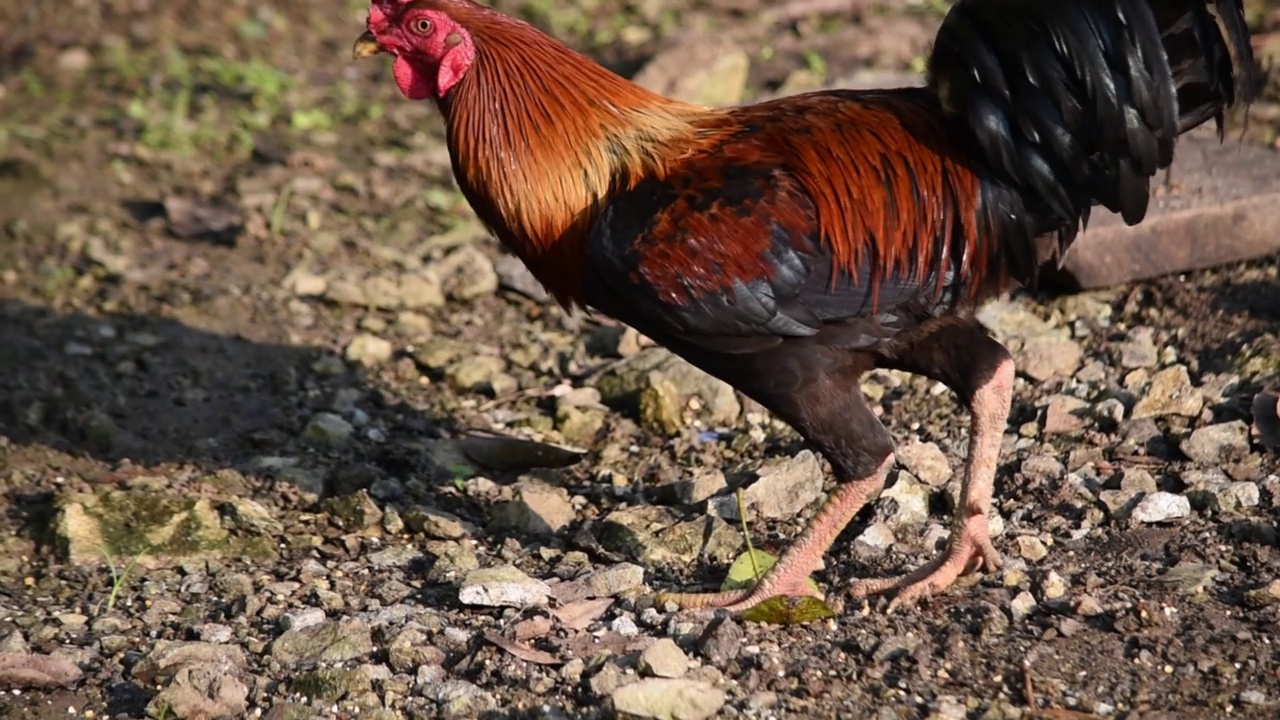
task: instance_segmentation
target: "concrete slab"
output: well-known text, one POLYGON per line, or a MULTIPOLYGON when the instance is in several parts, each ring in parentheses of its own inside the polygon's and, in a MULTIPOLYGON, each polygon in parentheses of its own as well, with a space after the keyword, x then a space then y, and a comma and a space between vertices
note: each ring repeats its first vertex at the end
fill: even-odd
POLYGON ((1280 251, 1280 153, 1240 142, 1230 131, 1221 144, 1212 128, 1202 128, 1183 137, 1178 146, 1168 187, 1159 175, 1147 217, 1138 226, 1126 227, 1118 215, 1097 209, 1088 228, 1071 247, 1061 272, 1047 273, 1044 284, 1065 289, 1092 289, 1263 257, 1280 251))

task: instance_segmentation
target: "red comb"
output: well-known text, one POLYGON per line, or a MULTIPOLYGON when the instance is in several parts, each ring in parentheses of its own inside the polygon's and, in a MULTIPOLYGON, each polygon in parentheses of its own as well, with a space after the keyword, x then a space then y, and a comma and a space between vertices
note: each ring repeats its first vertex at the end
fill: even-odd
POLYGON ((382 30, 390 21, 389 15, 399 3, 395 0, 373 0, 370 5, 368 13, 368 25, 371 30, 376 32, 382 30))

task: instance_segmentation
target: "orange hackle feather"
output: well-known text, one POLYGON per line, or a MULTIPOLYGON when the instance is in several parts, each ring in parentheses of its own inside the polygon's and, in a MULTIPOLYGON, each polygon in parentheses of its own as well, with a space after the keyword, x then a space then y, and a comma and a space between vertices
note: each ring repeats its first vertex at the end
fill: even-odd
POLYGON ((448 137, 458 181, 480 218, 519 256, 560 302, 566 305, 580 301, 585 239, 589 225, 608 196, 648 172, 660 173, 698 139, 689 119, 705 109, 666 99, 620 77, 524 23, 472 3, 441 0, 437 4, 471 33, 477 52, 473 67, 440 105, 448 121, 448 137))
MULTIPOLYGON (((612 193, 631 188, 641 176, 664 178, 687 171, 694 157, 710 152, 727 163, 771 164, 791 174, 815 205, 817 218, 802 217, 780 205, 773 221, 788 225, 815 221, 838 270, 870 269, 872 283, 891 274, 922 280, 939 269, 958 268, 972 294, 992 280, 1003 283, 1005 272, 994 234, 980 225, 979 180, 964 160, 966 153, 949 139, 942 113, 909 96, 871 93, 839 99, 817 92, 728 109, 705 108, 665 98, 620 77, 527 24, 465 0, 419 0, 445 10, 471 33, 477 50, 475 64, 442 103, 457 179, 478 215, 563 305, 580 304, 589 226, 612 193)), ((720 268, 702 281, 724 287, 736 279, 750 279, 770 272, 759 253, 769 242, 762 220, 755 239, 734 232, 741 244, 720 251, 742 253, 738 258, 696 256, 674 238, 662 248, 647 248, 649 266, 688 270, 681 278, 668 278, 667 295, 696 288, 699 265, 720 268)), ((694 182, 724 181, 695 173, 694 182)), ((683 231, 716 232, 694 224, 683 231)), ((661 278, 646 277, 661 292, 661 278)))

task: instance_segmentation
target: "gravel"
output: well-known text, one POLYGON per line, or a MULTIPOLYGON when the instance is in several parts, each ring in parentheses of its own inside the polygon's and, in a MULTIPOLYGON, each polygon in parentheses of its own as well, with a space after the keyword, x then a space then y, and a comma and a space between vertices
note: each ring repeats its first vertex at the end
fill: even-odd
MULTIPOLYGON (((21 59, 0 87, 0 437, 0 715, 7 717, 608 717, 826 717, 1025 718, 1037 715, 1273 717, 1279 667, 1270 641, 1280 620, 1276 524, 1280 466, 1254 410, 1280 382, 1274 259, 1075 296, 1016 294, 984 305, 979 316, 1010 348, 1020 368, 990 516, 1004 570, 972 574, 939 597, 888 615, 884 599, 852 600, 843 591, 852 579, 909 572, 945 548, 967 448, 967 415, 938 384, 892 372, 868 373, 862 387, 899 443, 891 487, 849 526, 813 576, 837 617, 797 627, 685 617, 653 604, 655 590, 718 588, 745 545, 734 491, 742 488, 752 545, 778 555, 834 488, 825 463, 757 405, 622 326, 558 309, 477 223, 452 183, 435 115, 398 95, 384 65, 332 62, 360 26, 308 9, 199 1, 65 25, 48 64, 21 59), (273 67, 293 81, 275 92, 273 67), (220 22, 192 27, 187 12, 220 22), (157 36, 182 54, 158 53, 157 36)), ((677 42, 651 80, 719 98, 815 81, 817 57, 842 74, 872 62, 904 69, 927 49, 937 17, 888 11, 816 26, 802 18, 779 33, 734 9, 657 3, 535 17, 643 55, 662 45, 668 28, 722 27, 723 73, 709 60, 696 83, 660 68, 694 67, 677 42)), ((0 22, 19 29, 15 47, 50 47, 4 8, 0 22)))

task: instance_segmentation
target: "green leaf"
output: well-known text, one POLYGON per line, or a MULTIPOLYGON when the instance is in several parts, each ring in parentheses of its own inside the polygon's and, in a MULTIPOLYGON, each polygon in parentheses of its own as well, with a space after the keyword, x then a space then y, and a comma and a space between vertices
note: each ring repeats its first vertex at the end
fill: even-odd
POLYGON ((773 597, 745 611, 742 616, 742 621, 782 625, 804 624, 837 616, 822 600, 812 597, 773 597))
POLYGON ((753 548, 739 555, 731 565, 721 587, 721 591, 728 591, 747 588, 756 584, 759 580, 777 561, 777 557, 765 551, 753 548))
MULTIPOLYGON (((737 557, 728 570, 727 575, 721 586, 721 591, 726 591, 749 588, 755 585, 777 562, 777 557, 763 550, 752 548, 737 557)), ((806 580, 808 586, 816 594, 821 595, 821 591, 814 579, 810 578, 806 580)))

